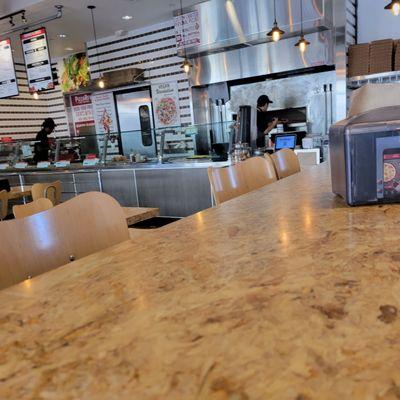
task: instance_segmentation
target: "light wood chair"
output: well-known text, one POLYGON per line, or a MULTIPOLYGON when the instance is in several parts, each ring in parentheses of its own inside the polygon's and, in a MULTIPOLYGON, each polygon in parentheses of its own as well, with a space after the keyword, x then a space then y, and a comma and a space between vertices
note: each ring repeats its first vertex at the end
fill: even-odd
POLYGON ((241 166, 247 186, 249 191, 255 190, 272 183, 278 180, 276 172, 273 161, 268 154, 264 157, 253 157, 246 160, 239 164, 241 166))
POLYGON ((35 276, 56 268, 124 241, 129 240, 129 233, 124 213, 118 202, 107 194, 96 192, 88 192, 41 213, 26 218, 0 222, 0 288, 4 288, 23 281, 29 277, 35 276))
POLYGON ((16 205, 12 208, 15 218, 18 219, 24 218, 53 208, 53 204, 51 200, 47 198, 40 198, 24 205, 16 205))
POLYGON ((54 206, 61 203, 61 181, 56 181, 49 183, 37 183, 32 186, 32 200, 36 200, 40 198, 47 198, 51 200, 54 206))
POLYGON ((0 220, 3 220, 8 214, 8 193, 6 190, 2 190, 1 192, 0 190, 0 220))
POLYGON ((297 173, 301 170, 299 161, 296 155, 293 150, 287 149, 282 149, 272 155, 271 157, 274 163, 277 174, 279 179, 281 179, 297 173))
POLYGON ((249 192, 242 169, 239 163, 228 167, 219 168, 209 167, 208 170, 208 175, 214 198, 217 205, 249 192))

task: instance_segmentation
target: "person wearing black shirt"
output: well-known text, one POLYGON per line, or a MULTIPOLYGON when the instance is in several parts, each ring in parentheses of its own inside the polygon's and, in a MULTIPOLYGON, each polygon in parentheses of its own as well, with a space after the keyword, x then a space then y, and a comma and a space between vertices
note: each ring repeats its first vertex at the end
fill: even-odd
POLYGON ((43 123, 41 131, 36 135, 36 141, 40 141, 34 145, 34 162, 49 161, 49 155, 50 145, 48 136, 53 132, 56 126, 55 121, 51 118, 46 118, 43 123))
POLYGON ((271 130, 277 126, 278 122, 278 118, 269 119, 266 113, 268 109, 269 105, 273 103, 267 95, 263 95, 258 98, 257 103, 257 140, 256 142, 257 148, 261 148, 265 147, 265 136, 267 136, 271 130))

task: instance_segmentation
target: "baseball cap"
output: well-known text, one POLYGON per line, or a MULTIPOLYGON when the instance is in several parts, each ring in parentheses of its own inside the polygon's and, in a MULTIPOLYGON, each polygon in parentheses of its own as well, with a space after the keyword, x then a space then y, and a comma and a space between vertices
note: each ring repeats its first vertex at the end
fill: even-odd
POLYGON ((42 123, 43 128, 54 128, 58 125, 56 125, 55 122, 52 118, 46 118, 43 123, 43 125, 42 123))
POLYGON ((273 103, 267 95, 262 95, 258 98, 257 102, 257 106, 261 107, 265 105, 266 104, 271 104, 273 103))

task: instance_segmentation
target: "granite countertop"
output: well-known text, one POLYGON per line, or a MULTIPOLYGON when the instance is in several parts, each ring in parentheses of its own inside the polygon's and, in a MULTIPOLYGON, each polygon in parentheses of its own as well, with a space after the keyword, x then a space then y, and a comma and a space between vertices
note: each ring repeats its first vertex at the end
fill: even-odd
POLYGON ((244 196, 157 230, 145 231, 134 239, 0 292, 0 399, 66 399, 261 400, 387 400, 400 398, 400 315, 400 253, 398 243, 400 235, 400 205, 392 205, 351 208, 331 193, 328 164, 322 164, 244 196))

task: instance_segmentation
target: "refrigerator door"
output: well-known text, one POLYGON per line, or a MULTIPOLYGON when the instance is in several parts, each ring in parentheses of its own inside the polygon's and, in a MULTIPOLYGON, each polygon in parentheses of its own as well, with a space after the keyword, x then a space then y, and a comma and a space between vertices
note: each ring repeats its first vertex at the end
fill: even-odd
POLYGON ((121 135, 122 152, 126 156, 133 154, 141 154, 150 157, 156 157, 156 142, 153 130, 154 127, 151 97, 149 90, 139 90, 141 91, 118 92, 115 94, 119 124, 121 135))

